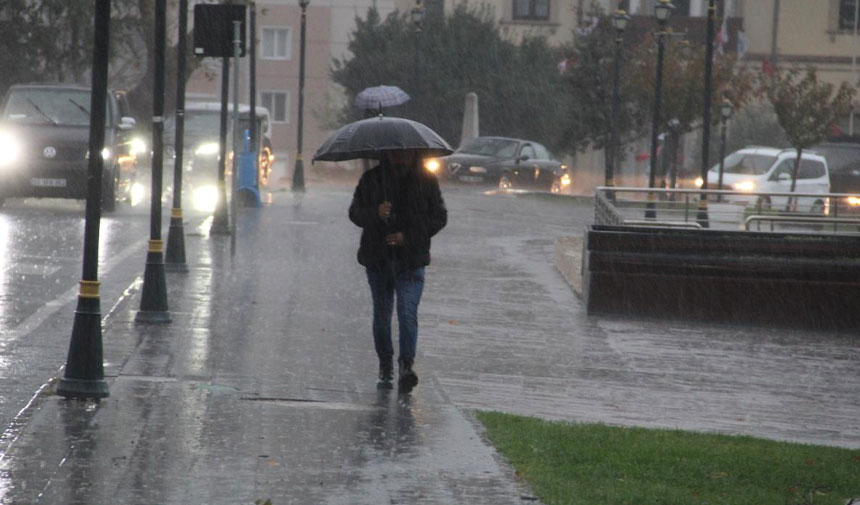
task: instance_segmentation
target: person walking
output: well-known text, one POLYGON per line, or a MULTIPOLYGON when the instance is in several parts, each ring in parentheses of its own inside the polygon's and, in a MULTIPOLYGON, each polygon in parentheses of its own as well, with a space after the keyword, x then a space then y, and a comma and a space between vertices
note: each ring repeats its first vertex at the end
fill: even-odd
POLYGON ((418 384, 418 377, 414 369, 418 332, 418 307, 424 288, 425 268, 430 262, 431 238, 447 225, 447 210, 436 177, 421 166, 421 161, 414 150, 393 150, 384 152, 380 164, 364 173, 358 182, 349 209, 349 219, 362 229, 357 257, 359 264, 365 267, 373 304, 373 320, 372 329, 376 353, 379 360, 379 379, 386 383, 393 380, 394 352, 392 341, 391 320, 396 298, 399 340, 398 371, 398 385, 401 391, 409 392, 418 384))

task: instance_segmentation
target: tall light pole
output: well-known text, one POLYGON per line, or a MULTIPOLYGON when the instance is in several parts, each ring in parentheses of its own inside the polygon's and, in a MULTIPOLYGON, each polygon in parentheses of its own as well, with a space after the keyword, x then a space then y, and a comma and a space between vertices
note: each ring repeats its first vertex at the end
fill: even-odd
MULTIPOLYGON (((622 55, 621 52, 623 37, 623 33, 630 19, 624 10, 618 9, 612 18, 612 23, 616 32, 613 77, 613 82, 610 117, 610 133, 609 142, 606 151, 605 185, 612 188, 615 184, 614 178, 618 155, 617 122, 617 117, 619 102, 619 84, 621 59, 622 55)), ((609 199, 614 199, 614 193, 608 193, 609 199)))
POLYGON ((165 77, 166 13, 166 0, 155 0, 155 48, 154 55, 155 71, 153 97, 153 117, 152 128, 153 142, 150 226, 150 241, 145 266, 140 308, 135 317, 135 323, 148 323, 163 324, 172 322, 168 309, 163 250, 163 242, 161 238, 163 153, 164 99, 165 77))
MULTIPOLYGON (((104 377, 103 352, 98 274, 99 231, 101 215, 101 189, 104 161, 101 156, 90 156, 88 163, 88 181, 85 224, 83 270, 69 349, 63 377, 57 385, 57 394, 67 398, 103 398, 109 396, 109 389, 104 377)), ((109 29, 111 4, 110 0, 97 0, 95 7, 91 102, 90 103, 91 118, 89 132, 89 153, 100 153, 104 146, 105 120, 108 80, 109 29)))
MULTIPOLYGON (((666 32, 666 25, 671 12, 675 6, 668 0, 660 0, 655 9, 655 14, 659 27, 657 35, 657 44, 658 48, 655 87, 655 96, 652 117, 652 128, 650 162, 649 183, 649 188, 654 188, 657 165, 657 147, 660 123, 664 49, 666 32)), ((645 217, 649 219, 656 218, 655 194, 652 190, 648 195, 645 217)))
POLYGON ((303 162, 302 155, 303 133, 303 116, 304 94, 305 68, 306 36, 306 9, 311 0, 299 0, 299 6, 301 7, 300 52, 299 87, 298 106, 298 115, 297 152, 295 166, 293 174, 292 187, 292 192, 304 192, 305 188, 303 162))
POLYGON ((414 62, 415 66, 413 74, 415 81, 413 87, 413 95, 416 99, 414 103, 418 104, 418 98, 420 95, 421 80, 420 76, 421 62, 421 49, 420 44, 422 28, 422 24, 425 14, 424 8, 420 0, 417 0, 410 13, 411 19, 415 28, 415 39, 414 62))
POLYGON ((174 144, 175 150, 173 196, 173 204, 168 232, 167 245, 165 255, 165 270, 177 272, 189 272, 186 261, 182 207, 182 169, 184 161, 184 122, 186 62, 186 51, 188 7, 188 0, 180 0, 178 17, 179 25, 177 52, 175 130, 174 144))
MULTIPOLYGON (((702 189, 707 191, 707 174, 709 167, 711 121, 712 91, 712 70, 714 55, 715 19, 716 11, 715 0, 709 0, 707 16, 706 47, 706 56, 704 78, 704 102, 702 138, 702 163, 701 167, 702 189)), ((707 193, 702 193, 698 202, 697 223, 704 228, 709 228, 707 201, 707 193)))
MULTIPOLYGON (((722 191, 723 187, 724 161, 725 156, 726 138, 727 123, 733 113, 733 106, 728 99, 724 99, 720 105, 720 153, 718 181, 718 189, 722 191)), ((722 195, 718 195, 718 201, 722 201, 722 195)))

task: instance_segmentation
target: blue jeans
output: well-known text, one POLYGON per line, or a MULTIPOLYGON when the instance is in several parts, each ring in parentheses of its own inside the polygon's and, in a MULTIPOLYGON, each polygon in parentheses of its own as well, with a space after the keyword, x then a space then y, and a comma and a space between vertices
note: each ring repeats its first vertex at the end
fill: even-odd
POLYGON ((390 265, 381 271, 367 270, 367 276, 371 291, 373 303, 373 334, 376 351, 379 359, 394 356, 391 333, 391 319, 396 295, 399 338, 399 361, 413 361, 416 353, 418 328, 417 313, 424 286, 424 267, 409 269, 405 263, 397 261, 392 269, 390 265))

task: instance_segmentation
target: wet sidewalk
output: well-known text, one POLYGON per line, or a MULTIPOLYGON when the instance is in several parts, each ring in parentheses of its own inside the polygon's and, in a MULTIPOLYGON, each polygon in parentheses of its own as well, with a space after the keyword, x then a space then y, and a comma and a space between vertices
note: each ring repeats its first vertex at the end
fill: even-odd
POLYGON ((369 299, 363 272, 353 260, 358 235, 345 218, 350 192, 295 197, 281 193, 270 208, 242 212, 235 254, 231 255, 228 237, 207 237, 206 227, 185 229, 189 274, 168 273, 168 302, 173 322, 165 326, 140 326, 133 322, 139 303, 139 283, 113 308, 103 306, 105 355, 110 397, 100 402, 67 401, 51 394, 49 386, 23 415, 26 423, 2 461, 2 504, 240 504, 269 499, 275 504, 379 504, 383 503, 474 504, 520 503, 525 492, 478 434, 476 424, 448 400, 432 373, 418 365, 421 383, 410 396, 377 386, 375 358, 369 333, 369 299))
POLYGON ((860 401, 857 396, 860 345, 854 336, 587 317, 579 300, 553 265, 557 238, 581 231, 591 218, 591 205, 445 190, 451 221, 436 239, 421 308, 417 369, 422 381, 410 396, 377 387, 375 358, 370 335, 370 301, 364 273, 354 260, 360 231, 345 219, 352 188, 311 188, 305 196, 277 192, 270 207, 242 212, 234 254, 228 237, 209 237, 205 222, 186 225, 188 274, 167 273, 171 325, 143 327, 132 322, 139 306, 140 284, 134 284, 116 304, 103 300, 105 362, 111 396, 99 403, 62 400, 45 389, 23 413, 0 465, 0 504, 247 504, 268 499, 280 504, 505 504, 536 503, 512 471, 483 439, 471 409, 499 410, 554 419, 715 431, 860 447, 860 401))

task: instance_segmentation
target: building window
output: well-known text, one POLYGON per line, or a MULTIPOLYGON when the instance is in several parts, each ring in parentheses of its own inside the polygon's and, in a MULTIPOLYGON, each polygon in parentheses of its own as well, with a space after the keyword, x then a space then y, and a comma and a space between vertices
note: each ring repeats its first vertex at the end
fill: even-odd
POLYGON ((550 16, 550 0, 514 0, 513 7, 513 20, 527 20, 548 21, 550 16))
POLYGON ((271 119, 273 123, 287 123, 289 118, 289 112, 288 108, 289 100, 288 101, 289 93, 285 91, 261 91, 260 96, 260 101, 262 106, 268 109, 271 119))
POLYGON ((261 59, 267 59, 285 60, 291 58, 291 29, 288 27, 262 27, 262 50, 261 59))
POLYGON ((839 21, 838 28, 841 30, 853 30, 855 25, 855 11, 857 7, 856 3, 859 0, 840 0, 839 7, 839 21))

